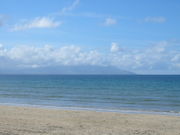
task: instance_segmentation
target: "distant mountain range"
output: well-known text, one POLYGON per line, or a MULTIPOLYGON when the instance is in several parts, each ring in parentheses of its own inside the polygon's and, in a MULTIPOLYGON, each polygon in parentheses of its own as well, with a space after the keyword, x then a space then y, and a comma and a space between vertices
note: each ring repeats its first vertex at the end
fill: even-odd
POLYGON ((92 75, 96 74, 109 75, 113 74, 122 75, 130 75, 135 73, 133 73, 128 71, 122 70, 118 68, 110 66, 60 66, 56 67, 47 67, 29 68, 13 68, 15 69, 9 68, 0 68, 0 74, 66 74, 71 75, 69 74, 76 75, 80 75, 87 74, 92 75))

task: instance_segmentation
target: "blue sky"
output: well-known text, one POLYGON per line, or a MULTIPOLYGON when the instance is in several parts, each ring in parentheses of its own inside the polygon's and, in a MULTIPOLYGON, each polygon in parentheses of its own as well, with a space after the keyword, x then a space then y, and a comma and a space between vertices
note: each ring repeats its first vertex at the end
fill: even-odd
POLYGON ((0 0, 0 59, 1 63, 5 61, 6 64, 0 64, 2 68, 10 67, 19 68, 23 68, 28 67, 33 68, 57 66, 68 65, 78 65, 113 66, 121 69, 143 74, 180 74, 180 49, 179 45, 180 41, 180 26, 179 28, 180 18, 178 14, 180 11, 180 1, 176 0, 158 0, 160 1, 153 0, 149 1, 141 0, 71 0, 55 0, 51 1, 47 0, 0 0))

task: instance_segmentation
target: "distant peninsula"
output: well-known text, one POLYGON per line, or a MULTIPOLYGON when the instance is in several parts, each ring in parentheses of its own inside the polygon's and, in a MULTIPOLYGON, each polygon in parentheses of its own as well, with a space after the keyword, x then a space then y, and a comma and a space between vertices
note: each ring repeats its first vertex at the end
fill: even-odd
POLYGON ((122 70, 118 68, 111 66, 95 66, 89 65, 87 66, 62 66, 46 67, 28 68, 14 68, 13 71, 11 67, 11 69, 5 68, 7 69, 0 69, 0 74, 52 74, 75 75, 134 75, 135 73, 128 71, 122 70))

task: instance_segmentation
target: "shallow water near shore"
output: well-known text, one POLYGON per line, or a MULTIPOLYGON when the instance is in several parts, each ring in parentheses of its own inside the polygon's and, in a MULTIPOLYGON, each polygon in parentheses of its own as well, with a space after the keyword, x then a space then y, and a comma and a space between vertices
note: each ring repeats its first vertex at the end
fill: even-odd
POLYGON ((116 111, 133 112, 135 113, 140 112, 160 112, 165 114, 168 113, 175 113, 179 114, 180 110, 180 76, 176 75, 0 75, 0 103, 3 104, 29 105, 59 108, 74 109, 78 109, 106 111, 111 111, 118 112, 116 111))

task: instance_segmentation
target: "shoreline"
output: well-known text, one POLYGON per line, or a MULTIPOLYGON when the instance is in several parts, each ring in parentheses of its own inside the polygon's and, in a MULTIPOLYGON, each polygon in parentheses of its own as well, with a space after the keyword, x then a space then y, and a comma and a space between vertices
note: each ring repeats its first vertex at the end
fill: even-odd
POLYGON ((54 106, 42 105, 24 104, 8 103, 0 103, 0 106, 9 106, 22 107, 39 108, 60 110, 75 111, 87 111, 104 112, 111 112, 125 114, 146 114, 159 115, 176 116, 180 116, 180 112, 168 111, 159 111, 147 110, 143 110, 127 109, 113 109, 99 108, 95 108, 79 107, 74 107, 62 106, 64 107, 54 106))
POLYGON ((43 108, 33 107, 12 106, 4 105, 0 105, 0 134, 5 135, 41 135, 39 134, 48 135, 60 135, 58 134, 67 135, 100 135, 98 134, 107 135, 111 135, 109 134, 116 135, 180 135, 180 117, 178 116, 159 115, 149 114, 127 114, 112 112, 100 112, 83 110, 63 110, 43 108))

